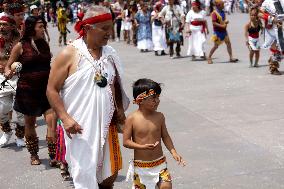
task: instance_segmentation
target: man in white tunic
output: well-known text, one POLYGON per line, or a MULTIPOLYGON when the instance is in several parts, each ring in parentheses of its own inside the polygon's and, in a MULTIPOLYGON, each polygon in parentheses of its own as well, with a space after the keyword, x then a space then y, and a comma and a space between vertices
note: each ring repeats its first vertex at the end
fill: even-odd
POLYGON ((65 131, 66 153, 66 159, 71 169, 71 173, 74 183, 75 189, 111 189, 119 171, 122 167, 118 138, 118 125, 124 123, 125 117, 124 112, 128 106, 129 101, 125 94, 121 84, 121 80, 122 68, 118 57, 115 50, 106 44, 112 32, 112 18, 108 9, 100 6, 90 6, 87 11, 82 21, 77 22, 75 26, 76 31, 80 34, 80 37, 62 51, 56 58, 52 66, 47 91, 47 95, 51 105, 57 113, 58 117, 62 120, 65 131))

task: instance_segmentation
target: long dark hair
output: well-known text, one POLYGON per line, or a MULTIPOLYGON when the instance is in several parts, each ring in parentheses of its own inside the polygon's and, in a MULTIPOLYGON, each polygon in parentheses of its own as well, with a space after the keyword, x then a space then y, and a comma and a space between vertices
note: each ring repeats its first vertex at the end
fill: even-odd
POLYGON ((22 41, 30 41, 32 37, 36 35, 36 33, 35 29, 36 23, 40 21, 40 22, 44 23, 44 21, 42 17, 40 16, 30 16, 26 19, 25 24, 23 36, 21 40, 22 41))

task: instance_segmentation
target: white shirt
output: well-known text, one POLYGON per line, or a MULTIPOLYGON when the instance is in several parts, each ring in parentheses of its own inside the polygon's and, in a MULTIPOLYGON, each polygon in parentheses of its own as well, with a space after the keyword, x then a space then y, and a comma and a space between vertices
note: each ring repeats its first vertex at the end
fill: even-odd
POLYGON ((171 8, 168 4, 167 6, 165 6, 162 10, 159 15, 159 17, 164 17, 166 21, 168 21, 173 20, 171 19, 175 16, 181 19, 181 18, 185 16, 185 15, 182 9, 179 5, 174 5, 172 9, 172 10, 171 12, 171 8))
MULTIPOLYGON (((200 21, 205 20, 206 14, 207 13, 203 10, 201 10, 201 11, 197 13, 192 10, 191 10, 187 13, 186 18, 186 23, 190 23, 189 24, 193 21, 200 21)), ((190 30, 201 30, 202 28, 202 26, 198 26, 190 25, 190 30)))

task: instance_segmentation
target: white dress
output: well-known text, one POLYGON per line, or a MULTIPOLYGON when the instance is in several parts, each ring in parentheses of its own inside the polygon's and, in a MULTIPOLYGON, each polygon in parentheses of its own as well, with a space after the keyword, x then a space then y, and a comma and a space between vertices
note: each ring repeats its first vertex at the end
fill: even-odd
POLYGON ((132 28, 132 24, 131 19, 132 18, 128 17, 127 18, 128 12, 127 8, 125 11, 124 9, 124 15, 126 15, 124 19, 123 18, 121 28, 122 32, 123 30, 130 31, 132 28))
MULTIPOLYGON (((166 39, 165 30, 165 26, 156 26, 154 22, 152 24, 152 39, 154 47, 153 48, 154 51, 161 51, 166 49, 167 48, 166 39)), ((157 14, 154 10, 151 14, 152 17, 154 15, 157 14)))
POLYGON ((205 48, 204 50, 204 45, 206 41, 206 37, 204 31, 202 34, 202 26, 195 26, 191 24, 192 21, 196 21, 205 20, 206 12, 203 10, 198 13, 196 13, 192 10, 191 10, 187 13, 186 18, 186 23, 190 24, 191 35, 189 36, 188 41, 189 42, 188 45, 187 55, 192 56, 192 55, 197 56, 204 56, 205 48))

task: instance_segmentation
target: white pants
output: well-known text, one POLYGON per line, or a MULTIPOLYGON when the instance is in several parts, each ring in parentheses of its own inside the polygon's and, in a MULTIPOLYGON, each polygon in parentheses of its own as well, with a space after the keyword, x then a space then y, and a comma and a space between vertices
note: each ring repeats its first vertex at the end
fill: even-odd
MULTIPOLYGON (((0 123, 3 124, 9 121, 10 120, 9 116, 9 112, 13 110, 13 115, 12 113, 12 118, 11 122, 14 123, 15 123, 21 126, 24 126, 24 115, 18 112, 14 111, 13 108, 14 100, 16 92, 15 89, 16 89, 17 81, 18 78, 15 76, 10 80, 8 80, 8 83, 10 84, 6 84, 6 86, 0 89, 0 123)), ((5 78, 1 73, 0 76, 0 82, 2 82, 5 78)))
POLYGON ((272 29, 265 29, 265 41, 262 48, 266 49, 270 48, 273 43, 277 40, 275 31, 272 27, 272 29))

